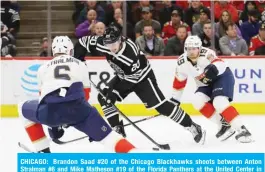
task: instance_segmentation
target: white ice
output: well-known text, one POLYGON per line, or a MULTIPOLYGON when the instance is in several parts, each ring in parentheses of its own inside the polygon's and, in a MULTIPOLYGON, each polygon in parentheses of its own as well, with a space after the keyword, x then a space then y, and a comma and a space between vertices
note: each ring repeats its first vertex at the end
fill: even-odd
MULTIPOLYGON (((202 126, 207 132, 205 145, 199 145, 194 142, 190 133, 177 124, 162 116, 146 121, 139 123, 139 126, 159 143, 169 143, 172 149, 169 151, 159 151, 162 152, 174 153, 183 152, 261 152, 265 153, 265 116, 259 115, 260 116, 253 115, 249 116, 241 116, 244 123, 253 135, 255 142, 247 144, 239 143, 235 141, 234 137, 224 142, 219 142, 215 137, 217 130, 216 126, 205 118, 201 116, 192 116, 195 122, 202 125, 202 126)), ((17 171, 17 153, 24 153, 25 151, 18 147, 17 143, 20 141, 32 148, 21 122, 17 119, 1 119, 0 122, 0 164, 0 172, 13 172, 17 171)), ((97 152, 110 152, 101 145, 95 142, 90 143, 87 139, 84 139, 73 144, 73 143, 65 145, 57 145, 51 142, 51 150, 56 153, 63 152, 65 153, 70 152, 84 153, 97 152)), ((136 130, 131 126, 126 127, 127 138, 137 147, 141 148, 145 152, 152 152, 151 148, 155 146, 136 130)), ((77 131, 73 128, 67 128, 62 140, 67 140, 83 136, 84 134, 77 131)), ((130 117, 130 119, 135 120, 139 119, 139 117, 130 117)))

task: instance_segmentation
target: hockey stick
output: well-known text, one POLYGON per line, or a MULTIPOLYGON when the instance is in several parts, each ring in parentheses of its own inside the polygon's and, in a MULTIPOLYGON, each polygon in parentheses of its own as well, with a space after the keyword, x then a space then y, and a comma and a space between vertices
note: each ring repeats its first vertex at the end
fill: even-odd
POLYGON ((81 137, 74 139, 66 141, 61 141, 58 139, 52 139, 53 142, 57 144, 62 145, 70 143, 84 139, 88 137, 89 136, 85 136, 81 137))
POLYGON ((159 116, 163 114, 156 114, 156 115, 148 117, 141 119, 140 119, 131 123, 126 123, 128 124, 123 125, 124 127, 132 125, 132 123, 136 124, 137 123, 138 123, 151 119, 159 116))
MULTIPOLYGON (((81 137, 74 139, 66 141, 62 141, 58 139, 52 139, 53 142, 57 144, 62 145, 70 143, 84 139, 88 137, 89 136, 85 136, 81 137)), ((158 114, 153 116, 152 116, 138 120, 133 122, 134 124, 144 121, 154 118, 161 115, 162 114, 158 114)), ((133 124, 129 123, 122 126, 124 126, 124 127, 132 125, 133 124)))
MULTIPOLYGON (((117 108, 114 104, 110 103, 119 114, 123 117, 132 125, 142 134, 150 141, 155 144, 155 145, 161 149, 167 150, 171 149, 170 148, 169 144, 160 144, 158 143, 152 138, 148 135, 141 129, 135 124, 125 115, 117 108)), ((101 91, 93 82, 90 78, 90 82, 93 86, 99 93, 100 95, 106 99, 106 97, 101 91)))

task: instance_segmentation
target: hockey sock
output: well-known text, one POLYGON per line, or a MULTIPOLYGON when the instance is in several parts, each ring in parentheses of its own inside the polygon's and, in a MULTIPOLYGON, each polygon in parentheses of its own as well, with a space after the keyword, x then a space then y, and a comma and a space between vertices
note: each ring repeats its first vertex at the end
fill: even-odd
POLYGON ((233 106, 230 106, 227 108, 221 113, 225 119, 225 120, 229 122, 233 128, 237 130, 240 129, 243 124, 241 120, 238 112, 233 106))
POLYGON ((100 141, 103 145, 113 150, 118 153, 127 153, 133 149, 135 148, 130 142, 125 139, 115 132, 114 133, 113 131, 109 133, 104 139, 100 141))
POLYGON ((43 128, 41 124, 31 122, 30 124, 26 125, 26 127, 25 128, 28 135, 36 150, 37 151, 41 151, 49 147, 49 142, 44 132, 43 128))
POLYGON ((222 117, 220 114, 214 112, 216 112, 216 111, 214 107, 211 103, 207 102, 200 110, 201 114, 202 114, 207 118, 213 122, 219 125, 222 125, 221 121, 222 117))
POLYGON ((125 139, 121 139, 116 143, 115 148, 115 152, 118 153, 127 153, 131 150, 135 148, 130 142, 125 139))
POLYGON ((113 106, 102 106, 102 111, 103 109, 104 114, 108 121, 111 126, 111 127, 115 127, 115 126, 119 125, 119 114, 115 109, 113 106))
POLYGON ((181 108, 182 107, 176 106, 175 106, 174 110, 172 112, 169 117, 174 121, 178 123, 184 127, 190 127, 192 124, 192 120, 189 115, 184 112, 181 108))
POLYGON ((225 120, 230 123, 234 118, 237 118, 235 117, 239 115, 239 114, 236 109, 232 106, 230 106, 227 108, 221 113, 225 120))

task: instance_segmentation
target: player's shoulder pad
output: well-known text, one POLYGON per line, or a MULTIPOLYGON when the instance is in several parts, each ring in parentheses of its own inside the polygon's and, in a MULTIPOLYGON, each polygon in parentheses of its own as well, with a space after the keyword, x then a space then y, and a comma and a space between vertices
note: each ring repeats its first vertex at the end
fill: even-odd
POLYGON ((126 39, 125 43, 126 42, 129 48, 130 46, 136 56, 138 56, 140 53, 140 49, 138 45, 131 40, 130 39, 126 39))
POLYGON ((205 56, 206 57, 210 56, 217 57, 215 51, 211 49, 204 47, 202 47, 200 52, 200 56, 205 56))

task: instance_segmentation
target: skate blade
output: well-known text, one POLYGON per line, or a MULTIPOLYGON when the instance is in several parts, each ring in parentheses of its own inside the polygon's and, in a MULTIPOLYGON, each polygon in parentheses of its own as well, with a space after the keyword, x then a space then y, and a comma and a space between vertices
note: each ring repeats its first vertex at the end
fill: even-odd
POLYGON ((251 143, 256 141, 250 136, 248 136, 243 138, 241 137, 236 140, 241 143, 251 143))
POLYGON ((221 141, 222 142, 223 142, 227 140, 233 136, 236 132, 237 131, 232 131, 234 132, 229 132, 229 134, 227 134, 227 135, 222 137, 222 136, 217 139, 221 141))
POLYGON ((202 137, 200 141, 199 140, 198 144, 204 145, 206 136, 206 130, 202 130, 202 137))

